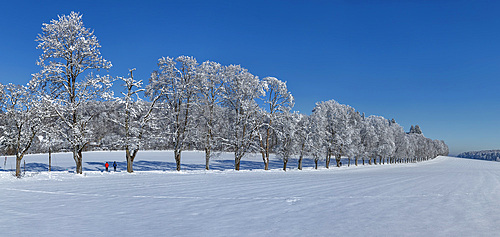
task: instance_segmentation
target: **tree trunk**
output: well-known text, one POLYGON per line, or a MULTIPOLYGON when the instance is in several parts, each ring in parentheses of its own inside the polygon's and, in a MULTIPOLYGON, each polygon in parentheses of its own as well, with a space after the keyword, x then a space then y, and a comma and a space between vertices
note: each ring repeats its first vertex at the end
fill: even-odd
POLYGON ((349 157, 348 160, 348 167, 350 167, 351 159, 351 157, 349 157))
POLYGON ((49 146, 48 157, 48 163, 49 161, 48 166, 48 171, 51 172, 51 149, 49 146))
POLYGON ((375 165, 377 165, 377 161, 376 157, 373 157, 374 166, 375 165))
POLYGON ((205 168, 207 170, 209 170, 209 163, 211 155, 211 151, 212 145, 211 147, 212 141, 211 143, 212 133, 212 129, 211 131, 212 124, 212 120, 213 108, 211 105, 209 108, 210 114, 208 122, 208 130, 206 138, 205 147, 205 157, 206 161, 205 168))
POLYGON ((270 158, 266 157, 266 153, 267 152, 263 151, 261 153, 264 164, 265 165, 264 170, 268 170, 269 168, 269 159, 270 158))
POLYGON ((286 171, 286 167, 287 165, 288 159, 283 159, 284 163, 283 170, 286 171))
POLYGON ((127 167, 127 171, 128 173, 132 173, 133 171, 133 163, 137 153, 138 153, 139 149, 134 149, 131 154, 130 151, 128 147, 125 148, 126 152, 127 167))
POLYGON ((318 159, 313 160, 315 161, 315 169, 319 168, 318 167, 318 159))
POLYGON ((330 159, 331 159, 331 155, 328 154, 326 157, 326 165, 325 165, 327 169, 329 169, 330 159))
POLYGON ((302 164, 303 156, 301 155, 299 156, 298 165, 298 169, 301 170, 302 170, 302 164))
POLYGON ((238 171, 240 170, 240 164, 241 158, 239 158, 235 157, 235 170, 238 171))
POLYGON ((179 171, 181 170, 181 150, 175 150, 174 152, 176 164, 176 170, 179 171))
POLYGON ((270 141, 269 142, 270 135, 270 131, 272 122, 271 118, 269 121, 269 125, 266 130, 266 135, 265 152, 265 170, 268 170, 269 168, 269 157, 270 141))
POLYGON ((211 152, 209 148, 205 148, 205 158, 206 162, 205 169, 208 170, 209 170, 209 163, 211 152))
POLYGON ((358 157, 355 157, 355 166, 358 166, 358 157))
POLYGON ((16 157, 16 171, 15 175, 17 178, 21 178, 21 163, 22 157, 18 158, 20 157, 16 157))
POLYGON ((74 151, 74 158, 76 165, 75 173, 77 174, 81 174, 83 173, 82 160, 82 150, 77 148, 76 147, 76 151, 74 151))
POLYGON ((128 173, 132 173, 133 171, 132 165, 131 156, 128 146, 126 146, 125 149, 126 155, 127 167, 127 171, 128 173))
POLYGON ((133 173, 133 161, 131 160, 127 160, 127 172, 129 173, 133 173))
POLYGON ((341 157, 342 156, 338 155, 336 157, 336 161, 337 167, 340 167, 341 157))

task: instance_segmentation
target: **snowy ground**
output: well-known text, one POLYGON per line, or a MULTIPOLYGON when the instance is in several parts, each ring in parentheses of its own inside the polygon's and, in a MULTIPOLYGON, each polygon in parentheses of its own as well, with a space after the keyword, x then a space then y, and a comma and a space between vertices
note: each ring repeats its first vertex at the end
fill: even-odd
MULTIPOLYGON (((117 172, 84 171, 84 175, 75 175, 64 170, 71 170, 75 166, 69 154, 57 154, 52 164, 62 171, 48 173, 28 171, 23 179, 14 178, 11 171, 0 171, 0 236, 70 236, 189 236, 497 236, 500 231, 500 163, 484 161, 443 157, 424 163, 349 167, 314 170, 310 168, 300 171, 293 169, 286 172, 280 171, 281 161, 272 162, 274 170, 264 172, 258 156, 246 158, 245 170, 238 172, 232 170, 232 155, 224 154, 212 164, 216 171, 203 171, 203 153, 187 152, 183 154, 184 172, 172 172, 173 156, 168 152, 142 152, 138 159, 135 173, 117 172)), ((100 170, 104 161, 124 161, 123 153, 111 152, 84 153, 85 170, 100 170)), ((26 157, 27 170, 42 170, 46 162, 46 154, 26 157)), ((5 167, 3 157, 0 161, 2 169, 11 169, 9 158, 5 167)), ((120 163, 119 170, 124 170, 124 163, 120 163)))

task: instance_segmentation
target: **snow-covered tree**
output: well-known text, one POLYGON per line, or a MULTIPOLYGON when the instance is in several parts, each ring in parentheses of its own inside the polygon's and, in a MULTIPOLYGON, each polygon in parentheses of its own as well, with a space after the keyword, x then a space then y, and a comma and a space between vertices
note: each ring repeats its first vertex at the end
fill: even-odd
MULTIPOLYGON (((326 121, 324 116, 325 112, 323 111, 324 107, 318 106, 318 102, 316 106, 313 110, 313 112, 310 116, 310 126, 311 134, 309 144, 310 144, 309 149, 309 153, 312 157, 315 164, 315 169, 317 169, 319 160, 324 157, 328 157, 327 150, 328 152, 327 143, 327 134, 325 129, 326 127, 326 121)), ((326 161, 327 163, 330 161, 326 161)))
POLYGON ((340 164, 341 156, 345 154, 346 151, 351 144, 354 131, 353 123, 351 123, 350 118, 351 114, 354 113, 354 109, 349 106, 341 104, 333 100, 317 103, 312 115, 318 123, 321 123, 323 127, 323 131, 318 135, 323 136, 323 140, 326 151, 325 150, 326 168, 329 168, 330 159, 334 154, 338 167, 340 164))
POLYGON ((44 123, 43 120, 47 117, 44 109, 35 93, 25 86, 21 85, 8 84, 4 86, 0 84, 1 90, 2 88, 1 99, 2 111, 1 116, 4 123, 0 128, 2 132, 0 139, 0 145, 14 152, 16 157, 16 170, 15 174, 17 177, 21 177, 21 162, 24 156, 28 151, 33 143, 39 131, 41 130, 44 123))
POLYGON ((394 140, 391 133, 389 129, 389 121, 381 116, 373 116, 373 115, 369 117, 370 123, 373 127, 377 136, 377 141, 376 146, 372 151, 373 161, 376 166, 377 164, 377 158, 379 158, 379 164, 383 164, 382 159, 392 154, 394 147, 394 140))
POLYGON ((205 169, 209 171, 209 162, 213 155, 213 151, 220 140, 220 129, 217 129, 221 126, 219 117, 222 113, 220 106, 222 99, 221 100, 223 85, 224 67, 218 63, 210 61, 206 61, 200 65, 197 72, 199 77, 197 89, 199 94, 199 107, 200 109, 198 119, 198 129, 200 132, 199 136, 202 141, 198 141, 202 144, 203 149, 205 152, 205 169))
POLYGON ((349 167, 351 163, 351 159, 353 158, 355 159, 355 163, 357 166, 357 161, 359 156, 364 152, 364 147, 362 143, 361 134, 362 126, 364 125, 361 114, 358 111, 354 112, 349 112, 348 123, 351 130, 350 134, 350 141, 351 143, 347 146, 345 147, 344 152, 348 157, 348 165, 349 167))
POLYGON ((133 74, 134 68, 129 71, 129 77, 118 77, 118 79, 124 83, 125 91, 122 92, 122 97, 115 98, 118 103, 118 116, 113 118, 112 121, 119 125, 122 130, 121 136, 119 140, 120 146, 125 150, 127 165, 127 172, 133 172, 133 162, 138 152, 142 145, 142 141, 145 130, 149 123, 153 118, 153 109, 155 108, 155 104, 160 97, 161 96, 155 96, 149 104, 139 98, 139 94, 145 90, 142 87, 142 80, 138 81, 134 79, 133 74))
POLYGON ((297 144, 296 135, 298 128, 298 124, 301 118, 298 113, 285 112, 279 118, 275 124, 275 130, 277 141, 276 147, 275 151, 278 158, 280 158, 283 162, 283 170, 286 171, 288 161, 292 156, 296 154, 298 149, 297 144))
POLYGON ((110 77, 95 75, 92 71, 103 69, 108 69, 112 66, 110 62, 102 58, 99 48, 101 47, 94 32, 83 26, 82 15, 72 12, 68 15, 59 16, 57 20, 53 20, 49 23, 43 23, 42 32, 36 39, 39 43, 37 48, 43 51, 37 63, 41 68, 40 72, 33 75, 34 79, 33 84, 43 89, 45 93, 44 99, 50 101, 52 110, 58 115, 63 128, 60 133, 72 145, 73 156, 76 166, 76 173, 82 174, 82 152, 90 142, 89 137, 92 132, 87 126, 96 114, 83 114, 81 107, 89 101, 109 98, 113 95, 109 90, 112 84, 110 77), (81 74, 91 71, 85 77, 81 74))
MULTIPOLYGON (((46 117, 44 120, 44 125, 39 133, 38 138, 38 145, 39 149, 34 152, 48 153, 48 171, 50 172, 52 169, 52 153, 59 151, 64 147, 68 147, 67 141, 63 140, 59 133, 60 129, 60 124, 58 123, 58 119, 57 115, 46 110, 46 117)), ((49 108, 52 106, 45 100, 41 100, 40 103, 45 108, 49 108)))
POLYGON ((375 128, 372 123, 373 117, 369 116, 364 119, 364 124, 360 133, 362 142, 364 149, 365 153, 362 156, 363 165, 365 165, 365 159, 368 158, 369 165, 370 164, 372 164, 371 159, 373 157, 377 154, 376 153, 379 137, 375 130, 375 128))
POLYGON ((409 133, 422 134, 421 127, 420 129, 419 125, 414 125, 416 126, 411 125, 409 133))
POLYGON ((390 124, 389 129, 390 136, 391 140, 391 146, 389 151, 386 157, 388 163, 395 163, 396 161, 398 151, 400 153, 399 149, 403 150, 404 152, 405 148, 402 147, 406 145, 405 140, 401 138, 407 135, 405 133, 403 128, 398 124, 396 122, 393 118, 389 123, 390 124))
POLYGON ((266 94, 264 96, 264 104, 266 113, 264 113, 262 126, 259 130, 259 143, 261 152, 265 167, 265 171, 269 169, 269 154, 274 145, 271 138, 275 132, 275 127, 280 126, 276 122, 286 120, 281 120, 282 117, 291 110, 294 104, 294 98, 288 90, 285 82, 282 81, 274 77, 267 77, 263 79, 263 87, 266 94))
POLYGON ((449 153, 449 149, 448 147, 443 140, 434 140, 435 145, 435 149, 437 149, 437 155, 443 156, 447 156, 449 153))
POLYGON ((235 160, 235 170, 240 170, 240 162, 243 157, 258 146, 255 142, 256 130, 259 126, 257 115, 260 109, 255 100, 264 95, 264 91, 262 85, 257 76, 252 75, 248 70, 238 65, 230 65, 225 67, 224 72, 224 83, 222 96, 223 106, 226 108, 225 113, 227 128, 223 137, 223 142, 229 150, 234 152, 235 160))
POLYGON ((159 97, 159 101, 163 102, 165 108, 164 115, 169 121, 169 125, 167 129, 172 141, 174 153, 174 157, 176 162, 176 170, 180 172, 181 166, 181 152, 186 148, 189 131, 194 130, 194 125, 195 119, 193 110, 197 102, 197 93, 198 77, 196 69, 198 64, 195 58, 186 56, 180 56, 175 59, 168 57, 163 57, 158 60, 159 71, 154 71, 150 78, 150 83, 147 88, 147 93, 151 98, 155 97, 159 97))
POLYGON ((304 156, 308 154, 311 149, 311 136, 314 136, 313 135, 310 122, 310 117, 306 115, 300 114, 299 115, 297 129, 295 133, 295 143, 297 147, 297 152, 299 156, 298 163, 298 169, 302 171, 302 164, 304 156))
POLYGON ((420 125, 415 125, 414 130, 415 128, 415 133, 420 134, 422 134, 422 132, 419 126, 420 125))
POLYGON ((379 151, 379 164, 385 164, 386 160, 387 160, 391 157, 392 157, 395 151, 395 131, 399 131, 399 126, 396 124, 392 124, 391 121, 384 118, 384 120, 381 127, 380 126, 382 137, 381 135, 382 139, 379 140, 380 144, 378 145, 380 146, 379 151))
POLYGON ((409 143, 409 149, 408 156, 409 162, 417 162, 419 158, 421 153, 419 147, 419 140, 421 140, 422 136, 418 134, 414 133, 410 133, 409 135, 408 133, 409 143))
POLYGON ((401 162, 401 160, 408 158, 410 151, 410 143, 408 135, 402 131, 401 131, 395 134, 395 150, 394 154, 395 160, 393 160, 393 164, 394 163, 398 161, 401 162))

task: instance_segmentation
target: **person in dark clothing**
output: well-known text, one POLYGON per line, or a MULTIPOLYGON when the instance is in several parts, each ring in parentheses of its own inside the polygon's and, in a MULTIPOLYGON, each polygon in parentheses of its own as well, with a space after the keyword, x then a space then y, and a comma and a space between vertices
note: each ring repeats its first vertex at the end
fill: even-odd
POLYGON ((115 173, 116 171, 117 164, 115 160, 113 164, 114 169, 115 173))
POLYGON ((107 171, 108 173, 108 169, 109 165, 107 161, 105 164, 106 173, 107 171))

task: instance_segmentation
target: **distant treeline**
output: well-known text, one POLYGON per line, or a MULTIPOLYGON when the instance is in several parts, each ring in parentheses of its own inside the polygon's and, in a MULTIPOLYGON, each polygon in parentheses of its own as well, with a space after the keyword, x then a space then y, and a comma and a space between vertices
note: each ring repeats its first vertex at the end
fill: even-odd
POLYGON ((500 150, 485 150, 481 151, 472 151, 464 152, 459 154, 458 157, 465 158, 476 159, 494 161, 500 161, 500 150))

